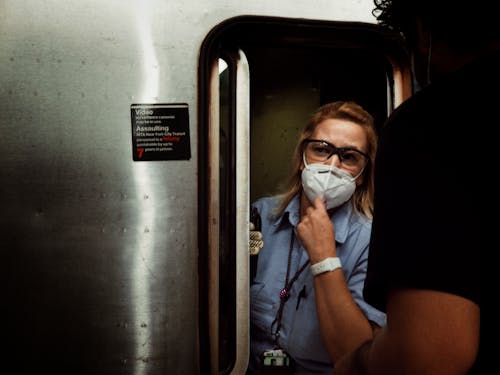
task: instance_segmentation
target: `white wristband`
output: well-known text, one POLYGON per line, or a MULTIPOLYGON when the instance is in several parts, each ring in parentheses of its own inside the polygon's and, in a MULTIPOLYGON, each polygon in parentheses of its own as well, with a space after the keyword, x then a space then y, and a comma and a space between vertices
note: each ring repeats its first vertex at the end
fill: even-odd
POLYGON ((321 261, 310 266, 311 271, 314 277, 315 276, 316 276, 323 273, 333 271, 337 269, 342 267, 340 260, 338 257, 330 257, 321 261))

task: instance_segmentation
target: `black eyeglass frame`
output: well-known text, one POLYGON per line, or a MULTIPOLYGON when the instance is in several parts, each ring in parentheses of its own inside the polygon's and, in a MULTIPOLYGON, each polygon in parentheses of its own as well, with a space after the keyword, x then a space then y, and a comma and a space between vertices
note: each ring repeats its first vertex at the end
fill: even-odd
POLYGON ((337 154, 341 162, 343 161, 342 158, 341 153, 344 151, 353 151, 358 153, 362 155, 369 161, 370 159, 369 155, 353 147, 338 147, 329 142, 324 140, 314 139, 303 139, 303 144, 307 143, 316 142, 324 143, 326 145, 330 146, 332 149, 332 151, 325 160, 327 160, 333 156, 335 154, 337 154))

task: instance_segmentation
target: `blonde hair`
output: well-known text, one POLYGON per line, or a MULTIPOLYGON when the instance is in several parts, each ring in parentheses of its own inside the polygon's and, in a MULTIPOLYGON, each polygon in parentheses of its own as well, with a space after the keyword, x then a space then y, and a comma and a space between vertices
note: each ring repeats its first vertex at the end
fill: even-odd
POLYGON ((292 199, 298 192, 302 192, 301 174, 303 166, 303 161, 302 157, 304 149, 304 140, 310 138, 318 124, 328 119, 337 119, 350 121, 363 127, 367 138, 367 148, 366 152, 369 156, 367 164, 362 173, 363 181, 356 189, 351 200, 354 210, 359 214, 372 219, 373 211, 374 177, 374 168, 373 163, 377 146, 377 137, 373 117, 358 104, 351 101, 336 101, 321 106, 312 114, 306 126, 299 137, 292 160, 291 167, 291 172, 284 192, 279 195, 279 203, 276 212, 277 217, 282 215, 285 209, 292 199))

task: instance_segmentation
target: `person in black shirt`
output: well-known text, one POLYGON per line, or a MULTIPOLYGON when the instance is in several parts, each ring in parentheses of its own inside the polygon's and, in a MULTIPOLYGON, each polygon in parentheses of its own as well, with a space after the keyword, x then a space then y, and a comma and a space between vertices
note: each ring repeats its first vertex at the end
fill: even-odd
POLYGON ((486 193, 489 177, 498 161, 491 144, 494 130, 500 125, 498 113, 500 78, 500 30, 492 2, 475 1, 466 6, 451 0, 375 0, 374 14, 380 24, 400 33, 405 38, 413 63, 413 71, 419 87, 415 87, 415 93, 392 113, 381 131, 375 165, 375 204, 367 274, 364 290, 365 301, 387 313, 387 324, 375 337, 336 362, 334 375, 413 374, 480 374, 481 333, 486 321, 481 322, 480 260, 486 231, 481 225, 492 196, 486 193))

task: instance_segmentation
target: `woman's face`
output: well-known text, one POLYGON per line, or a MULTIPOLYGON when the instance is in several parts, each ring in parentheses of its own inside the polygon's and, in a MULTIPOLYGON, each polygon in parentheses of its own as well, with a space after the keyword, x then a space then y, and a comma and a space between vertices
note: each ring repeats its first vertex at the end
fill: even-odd
MULTIPOLYGON (((366 134, 362 126, 350 121, 337 119, 326 119, 317 125, 310 138, 313 139, 325 141, 333 145, 338 148, 344 148, 346 147, 358 150, 366 154, 368 147, 368 142, 366 134)), ((354 176, 360 173, 364 165, 358 168, 341 161, 338 154, 333 154, 330 158, 322 162, 345 170, 354 176)), ((357 183, 358 184, 362 183, 362 178, 358 178, 357 183)), ((316 162, 318 161, 307 161, 309 162, 316 162)))

